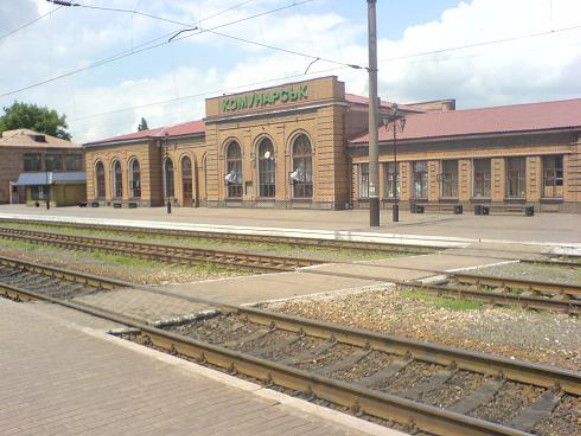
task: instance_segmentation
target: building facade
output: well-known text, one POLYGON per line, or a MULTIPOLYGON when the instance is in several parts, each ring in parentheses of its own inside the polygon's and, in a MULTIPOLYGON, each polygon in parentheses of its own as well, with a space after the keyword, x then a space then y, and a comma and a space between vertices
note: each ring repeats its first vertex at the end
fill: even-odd
MULTIPOLYGON (((367 129, 368 115, 366 98, 345 93, 344 84, 335 77, 324 77, 307 81, 207 99, 206 117, 202 120, 114 137, 85 144, 88 202, 94 206, 137 207, 158 206, 168 203, 178 206, 342 209, 367 206, 369 193, 367 129)), ((393 132, 385 130, 384 121, 392 105, 381 101, 379 111, 381 178, 380 194, 386 209, 393 203, 395 189, 403 207, 416 203, 458 203, 467 207, 479 203, 531 203, 543 210, 580 211, 580 190, 579 135, 581 131, 581 100, 474 110, 456 110, 453 99, 399 106, 408 122, 404 131, 398 133, 398 180, 395 188, 393 132)))
POLYGON ((65 206, 76 205, 85 200, 86 194, 83 152, 80 145, 48 135, 39 133, 28 129, 18 129, 3 132, 0 138, 0 203, 25 204, 36 206, 45 205, 48 200, 50 206, 65 206))

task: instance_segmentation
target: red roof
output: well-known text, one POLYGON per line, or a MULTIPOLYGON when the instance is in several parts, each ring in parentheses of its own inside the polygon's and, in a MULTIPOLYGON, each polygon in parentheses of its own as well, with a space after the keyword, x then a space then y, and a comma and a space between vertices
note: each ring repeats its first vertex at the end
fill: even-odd
MULTIPOLYGON (((404 132, 398 135, 398 139, 409 140, 416 139, 446 137, 466 135, 504 133, 581 127, 581 99, 568 100, 494 107, 480 109, 441 111, 410 115, 407 118, 404 132)), ((392 130, 388 131, 384 128, 379 128, 379 141, 388 141, 392 139, 392 130)), ((368 143, 368 134, 350 141, 354 144, 368 143)))
POLYGON ((201 134, 205 132, 205 124, 203 120, 197 120, 166 127, 154 128, 128 134, 116 136, 84 144, 87 145, 95 145, 116 142, 120 142, 143 139, 163 138, 166 134, 170 136, 180 136, 197 134, 201 134))
MULTIPOLYGON (((346 93, 345 96, 346 101, 353 104, 368 105, 369 99, 368 97, 361 96, 353 94, 346 93)), ((402 105, 398 104, 398 108, 407 111, 411 111, 419 113, 423 113, 427 111, 407 105, 402 105)), ((387 109, 391 109, 393 102, 386 101, 380 99, 380 108, 387 109)))

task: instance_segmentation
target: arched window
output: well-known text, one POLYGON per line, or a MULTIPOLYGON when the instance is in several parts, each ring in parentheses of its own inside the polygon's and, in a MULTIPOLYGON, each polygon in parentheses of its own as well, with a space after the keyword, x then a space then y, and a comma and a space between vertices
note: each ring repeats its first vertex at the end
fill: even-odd
POLYGON ((140 171, 140 167, 139 163, 137 159, 133 159, 130 163, 129 180, 130 180, 131 198, 141 198, 141 188, 140 171))
POLYGON ((170 158, 166 158, 164 164, 164 190, 166 198, 174 197, 174 169, 173 162, 170 158))
POLYGON ((123 198, 122 172, 121 165, 117 159, 113 164, 113 186, 114 198, 123 198))
POLYGON ((313 195, 312 159, 312 152, 311 143, 308 137, 304 134, 300 134, 294 139, 292 147, 293 167, 293 171, 291 174, 291 182, 293 185, 293 197, 301 199, 301 198, 310 199, 313 195))
POLYGON ((186 207, 191 207, 193 204, 193 176, 191 159, 187 156, 182 159, 181 163, 182 175, 182 185, 183 205, 186 207))
POLYGON ((225 180, 226 180, 228 187, 228 198, 242 198, 242 154, 240 146, 235 140, 228 145, 226 156, 227 158, 226 164, 227 163, 225 180))
POLYGON ((258 170, 259 192, 259 196, 265 198, 275 198, 275 164, 274 147, 272 141, 265 137, 260 143, 258 147, 258 170))
POLYGON ((104 199, 106 194, 105 191, 105 174, 103 162, 98 161, 95 168, 96 180, 96 197, 100 199, 104 199))

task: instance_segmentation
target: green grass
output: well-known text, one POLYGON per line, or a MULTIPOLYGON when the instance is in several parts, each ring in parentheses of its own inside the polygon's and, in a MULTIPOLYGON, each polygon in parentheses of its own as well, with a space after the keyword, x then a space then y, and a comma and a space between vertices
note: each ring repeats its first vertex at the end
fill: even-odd
POLYGON ((406 298, 422 302, 434 307, 455 311, 479 310, 483 307, 483 303, 471 300, 456 298, 448 298, 432 295, 424 291, 413 289, 406 289, 402 291, 402 295, 406 298))
POLYGON ((235 241, 225 241, 206 238, 145 234, 111 230, 94 230, 46 224, 31 224, 0 222, 0 226, 7 226, 24 229, 29 229, 61 233, 71 235, 76 235, 112 239, 118 239, 121 234, 123 240, 173 245, 195 248, 222 250, 244 250, 269 255, 276 255, 284 257, 304 257, 322 260, 377 260, 403 256, 407 253, 396 253, 377 251, 366 251, 310 246, 297 246, 290 244, 235 241))

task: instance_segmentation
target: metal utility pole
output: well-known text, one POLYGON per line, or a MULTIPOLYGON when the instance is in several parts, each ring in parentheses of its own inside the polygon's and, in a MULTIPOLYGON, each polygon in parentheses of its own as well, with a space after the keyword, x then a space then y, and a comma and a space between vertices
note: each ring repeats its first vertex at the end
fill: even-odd
POLYGON ((369 76, 369 183, 369 191, 370 227, 380 227, 379 197, 379 164, 378 135, 378 113, 377 78, 377 41, 376 18, 376 6, 377 0, 367 0, 368 6, 368 22, 369 76))

